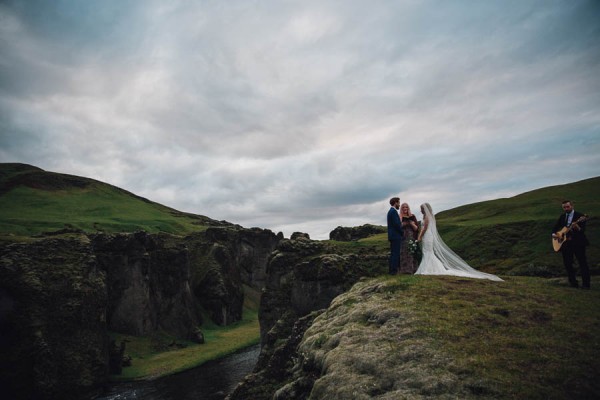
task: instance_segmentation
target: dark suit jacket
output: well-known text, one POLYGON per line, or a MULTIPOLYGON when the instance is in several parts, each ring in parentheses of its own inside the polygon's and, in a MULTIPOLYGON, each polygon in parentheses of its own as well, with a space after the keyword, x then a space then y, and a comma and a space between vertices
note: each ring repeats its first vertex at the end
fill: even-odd
MULTIPOLYGON (((589 243, 585 235, 585 231, 586 221, 577 224, 581 229, 578 231, 574 229, 566 236, 572 241, 574 246, 585 246, 589 244, 589 243)), ((567 225, 566 217, 566 213, 562 213, 555 225, 553 229, 553 234, 559 231, 567 225)), ((573 223, 585 214, 574 211, 572 222, 573 223)))
POLYGON ((388 241, 397 240, 401 240, 403 237, 403 231, 401 221, 397 210, 393 207, 391 207, 387 215, 388 241))

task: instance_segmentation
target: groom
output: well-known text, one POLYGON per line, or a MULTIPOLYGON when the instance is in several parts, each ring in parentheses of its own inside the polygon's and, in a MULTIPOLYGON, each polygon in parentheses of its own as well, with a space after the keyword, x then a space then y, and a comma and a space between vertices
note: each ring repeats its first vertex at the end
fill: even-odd
POLYGON ((389 274, 396 275, 398 272, 400 260, 400 255, 401 243, 403 236, 403 232, 398 210, 400 206, 400 198, 394 197, 389 200, 391 207, 388 212, 387 217, 388 239, 390 243, 389 274))

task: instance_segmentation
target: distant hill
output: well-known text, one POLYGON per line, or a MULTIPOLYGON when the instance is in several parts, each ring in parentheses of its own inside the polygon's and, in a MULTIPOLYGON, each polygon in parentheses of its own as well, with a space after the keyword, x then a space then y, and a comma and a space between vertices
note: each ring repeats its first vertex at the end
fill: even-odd
POLYGON ((560 205, 562 201, 568 199, 573 201, 576 209, 583 211, 593 216, 597 216, 600 211, 600 176, 568 184, 547 187, 523 193, 513 197, 480 202, 462 206, 436 214, 438 221, 455 225, 469 226, 512 223, 536 220, 556 220, 561 211, 560 205))
POLYGON ((231 225, 226 222, 220 222, 204 216, 181 212, 152 201, 106 183, 87 178, 45 171, 31 165, 15 163, 0 163, 0 234, 9 234, 26 236, 61 230, 81 230, 87 232, 130 232, 142 230, 153 233, 164 232, 183 235, 191 232, 205 230, 207 226, 224 225, 231 225))

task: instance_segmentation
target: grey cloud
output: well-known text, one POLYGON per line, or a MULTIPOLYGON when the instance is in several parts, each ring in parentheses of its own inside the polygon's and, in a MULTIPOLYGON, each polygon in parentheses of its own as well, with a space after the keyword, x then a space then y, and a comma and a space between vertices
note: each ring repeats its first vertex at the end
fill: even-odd
POLYGON ((414 207, 430 200, 437 210, 552 184, 547 166, 569 160, 555 177, 563 182, 597 174, 599 163, 600 81, 596 78, 600 55, 598 4, 592 1, 426 2, 309 1, 301 2, 145 2, 5 1, 0 7, 2 23, 0 95, 0 156, 2 160, 28 162, 46 169, 95 177, 178 209, 247 225, 307 231, 320 239, 339 224, 382 223, 389 196, 399 194, 414 207))
POLYGON ((43 0, 5 0, 2 5, 1 12, 17 16, 24 28, 39 40, 53 45, 54 49, 63 50, 58 56, 68 55, 75 57, 83 52, 97 52, 101 46, 110 47, 111 51, 123 44, 135 39, 136 15, 143 14, 143 4, 136 2, 127 2, 108 0, 97 3, 62 0, 48 2, 43 0))

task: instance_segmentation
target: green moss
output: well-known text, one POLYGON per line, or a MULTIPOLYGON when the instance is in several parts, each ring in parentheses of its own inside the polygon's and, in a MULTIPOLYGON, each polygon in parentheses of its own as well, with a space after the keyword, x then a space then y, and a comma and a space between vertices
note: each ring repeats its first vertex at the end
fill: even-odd
POLYGON ((600 312, 599 279, 594 279, 592 291, 579 291, 569 288, 564 279, 560 281, 526 277, 507 277, 505 282, 438 276, 384 276, 360 282, 349 292, 339 296, 328 310, 316 319, 305 335, 299 350, 304 357, 303 366, 311 366, 306 374, 318 374, 312 394, 320 398, 341 398, 351 393, 354 399, 383 394, 388 398, 463 398, 533 399, 596 398, 600 393, 600 385, 594 375, 600 367, 600 342, 592 338, 600 336, 600 312), (402 291, 388 289, 402 286, 402 291))

